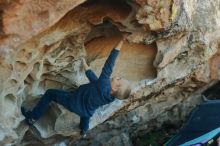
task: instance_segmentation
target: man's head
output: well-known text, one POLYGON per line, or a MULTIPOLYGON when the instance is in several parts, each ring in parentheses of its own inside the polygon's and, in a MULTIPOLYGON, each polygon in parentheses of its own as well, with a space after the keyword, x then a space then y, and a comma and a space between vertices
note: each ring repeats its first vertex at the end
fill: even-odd
POLYGON ((119 99, 127 99, 129 97, 131 90, 130 84, 129 84, 128 80, 123 79, 120 77, 116 76, 116 77, 111 78, 111 89, 112 95, 119 99))

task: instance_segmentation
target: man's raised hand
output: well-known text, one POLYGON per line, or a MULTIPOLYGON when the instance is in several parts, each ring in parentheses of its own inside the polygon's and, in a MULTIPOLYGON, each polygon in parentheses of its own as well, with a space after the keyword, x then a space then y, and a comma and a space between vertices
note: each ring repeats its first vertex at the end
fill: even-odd
POLYGON ((122 40, 125 41, 127 40, 127 36, 130 34, 127 33, 122 33, 122 40))

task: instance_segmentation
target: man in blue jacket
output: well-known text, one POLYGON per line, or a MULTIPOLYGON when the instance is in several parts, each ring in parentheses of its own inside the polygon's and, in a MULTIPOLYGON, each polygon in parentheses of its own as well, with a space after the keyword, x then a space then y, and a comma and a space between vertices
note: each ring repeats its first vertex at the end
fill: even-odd
POLYGON ((82 59, 82 63, 85 70, 85 73, 90 82, 86 84, 79 86, 79 88, 74 91, 69 92, 69 91, 60 90, 54 89, 48 89, 39 101, 35 107, 31 111, 24 107, 21 107, 21 111, 25 118, 26 123, 30 125, 34 124, 46 111, 51 101, 55 102, 63 106, 70 111, 75 113, 80 116, 80 124, 79 126, 81 130, 80 134, 84 136, 86 132, 89 128, 89 121, 96 109, 100 106, 113 102, 116 97, 119 99, 124 99, 128 98, 131 90, 128 81, 119 77, 110 78, 117 57, 123 44, 123 40, 121 40, 111 52, 102 69, 101 76, 100 74, 99 79, 86 63, 85 59, 82 59))

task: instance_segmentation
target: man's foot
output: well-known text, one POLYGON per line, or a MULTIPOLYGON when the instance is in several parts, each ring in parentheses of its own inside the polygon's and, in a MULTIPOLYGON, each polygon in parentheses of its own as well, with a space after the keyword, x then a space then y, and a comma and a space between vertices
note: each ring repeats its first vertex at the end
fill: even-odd
POLYGON ((21 107, 21 112, 25 118, 25 122, 29 125, 32 125, 37 121, 32 118, 30 116, 31 111, 24 107, 21 107))
POLYGON ((86 131, 82 130, 81 129, 80 134, 84 139, 86 136, 86 131))

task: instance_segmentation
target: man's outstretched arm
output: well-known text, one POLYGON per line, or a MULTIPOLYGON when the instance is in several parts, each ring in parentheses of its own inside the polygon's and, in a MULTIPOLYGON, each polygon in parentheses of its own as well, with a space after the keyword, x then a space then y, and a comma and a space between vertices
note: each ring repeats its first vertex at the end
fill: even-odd
POLYGON ((116 59, 123 44, 123 39, 121 39, 119 43, 113 48, 108 58, 105 63, 103 69, 102 67, 102 71, 101 74, 99 78, 101 79, 106 78, 110 78, 111 75, 113 71, 113 69, 115 62, 116 59))
POLYGON ((91 69, 86 62, 84 58, 82 58, 82 64, 85 71, 85 73, 90 82, 98 80, 97 76, 95 74, 91 69))
POLYGON ((81 131, 80 132, 80 136, 81 134, 84 138, 86 135, 86 133, 89 128, 89 124, 90 118, 88 117, 80 117, 80 125, 79 126, 81 131))

